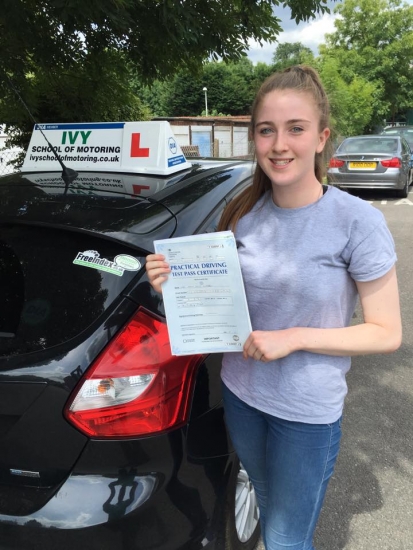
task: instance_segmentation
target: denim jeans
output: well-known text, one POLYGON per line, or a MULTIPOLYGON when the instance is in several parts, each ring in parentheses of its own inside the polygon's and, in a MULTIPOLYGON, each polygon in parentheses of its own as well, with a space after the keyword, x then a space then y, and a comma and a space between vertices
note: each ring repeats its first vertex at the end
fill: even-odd
POLYGON ((339 450, 341 435, 341 419, 331 424, 309 424, 284 420, 262 412, 248 405, 237 397, 223 384, 223 391, 226 422, 234 447, 254 486, 259 506, 262 535, 266 550, 314 550, 312 542, 314 532, 321 509, 329 479, 332 475, 339 450))

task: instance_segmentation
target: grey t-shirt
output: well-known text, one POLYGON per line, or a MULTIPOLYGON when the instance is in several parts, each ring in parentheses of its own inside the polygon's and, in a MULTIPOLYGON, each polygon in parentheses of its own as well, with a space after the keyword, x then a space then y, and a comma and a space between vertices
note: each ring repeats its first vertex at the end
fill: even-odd
MULTIPOLYGON (((354 281, 369 281, 379 278, 389 271, 396 261, 394 242, 381 212, 364 201, 330 186, 327 192, 315 203, 296 209, 282 209, 274 204, 269 191, 238 224, 235 233, 253 330, 276 330, 291 327, 317 327, 321 328, 344 327, 349 325, 357 302, 357 289, 354 281)), ((284 358, 266 363, 243 358, 241 353, 224 354, 222 378, 227 387, 241 399, 253 407, 283 419, 309 423, 321 424, 334 422, 341 416, 347 389, 345 376, 350 367, 351 358, 297 351, 284 358)))

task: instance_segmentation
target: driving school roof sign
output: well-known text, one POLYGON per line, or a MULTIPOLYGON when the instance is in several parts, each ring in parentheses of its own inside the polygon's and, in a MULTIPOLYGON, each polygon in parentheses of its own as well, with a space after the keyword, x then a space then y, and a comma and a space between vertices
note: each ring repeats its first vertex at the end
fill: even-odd
POLYGON ((22 168, 22 172, 35 171, 60 171, 61 166, 42 132, 53 146, 64 164, 68 167, 78 170, 85 170, 167 175, 190 167, 167 121, 145 121, 137 122, 87 123, 36 124, 34 128, 22 168))

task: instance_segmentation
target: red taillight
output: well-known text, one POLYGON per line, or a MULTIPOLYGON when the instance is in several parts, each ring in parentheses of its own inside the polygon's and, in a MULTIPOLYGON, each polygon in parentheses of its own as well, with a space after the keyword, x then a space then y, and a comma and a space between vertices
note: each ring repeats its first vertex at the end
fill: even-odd
POLYGON ((341 160, 334 157, 332 159, 331 157, 329 164, 329 168, 339 168, 344 166, 345 162, 342 160, 341 160))
POLYGON ((204 356, 185 356, 179 357, 171 356, 167 326, 144 310, 140 309, 114 340, 107 346, 81 380, 65 409, 65 417, 81 431, 91 437, 106 438, 129 437, 160 432, 184 424, 188 417, 195 371, 204 356))
POLYGON ((402 164, 401 165, 401 160, 398 158, 394 157, 394 158, 387 160, 381 160, 381 162, 382 166, 387 167, 397 168, 401 168, 402 164))

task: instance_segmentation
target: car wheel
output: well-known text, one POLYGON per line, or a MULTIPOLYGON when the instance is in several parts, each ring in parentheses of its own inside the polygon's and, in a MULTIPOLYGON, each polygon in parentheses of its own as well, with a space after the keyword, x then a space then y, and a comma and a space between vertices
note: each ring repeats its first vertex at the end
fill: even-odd
POLYGON ((225 550, 251 550, 255 547, 260 535, 259 512, 257 501, 254 489, 247 473, 237 458, 234 465, 227 497, 226 525, 225 532, 225 550))
POLYGON ((407 198, 408 196, 409 191, 410 177, 408 176, 406 180, 405 185, 403 189, 397 192, 397 196, 403 198, 407 198))

